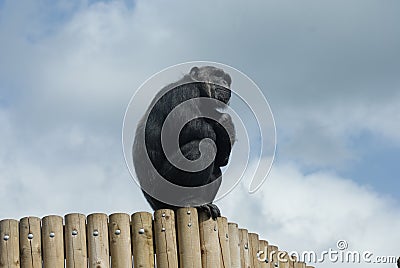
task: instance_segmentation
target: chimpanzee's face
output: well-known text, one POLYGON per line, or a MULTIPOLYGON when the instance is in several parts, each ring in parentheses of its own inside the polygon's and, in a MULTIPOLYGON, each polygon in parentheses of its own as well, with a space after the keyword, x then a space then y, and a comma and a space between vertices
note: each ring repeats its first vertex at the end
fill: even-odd
POLYGON ((203 82, 207 82, 206 89, 206 93, 208 97, 214 98, 226 104, 229 102, 231 95, 230 84, 231 86, 231 77, 221 69, 211 66, 205 66, 203 67, 193 67, 190 72, 191 77, 196 81, 203 82))

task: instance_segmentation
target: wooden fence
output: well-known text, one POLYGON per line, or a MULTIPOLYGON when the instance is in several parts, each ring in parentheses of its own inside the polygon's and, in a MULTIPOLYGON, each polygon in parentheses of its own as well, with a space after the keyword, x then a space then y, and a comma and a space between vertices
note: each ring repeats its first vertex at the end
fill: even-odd
POLYGON ((20 221, 9 219, 0 221, 0 267, 58 268, 65 267, 71 268, 90 267, 97 268, 114 267, 142 267, 175 268, 179 267, 192 268, 276 268, 312 268, 304 263, 290 260, 284 251, 278 251, 278 247, 268 244, 267 240, 260 240, 258 235, 239 228, 236 223, 228 223, 226 218, 222 217, 215 220, 209 219, 203 214, 198 215, 195 208, 181 208, 175 215, 173 211, 165 209, 156 211, 153 215, 147 212, 141 212, 135 213, 131 216, 123 213, 116 213, 109 216, 100 213, 92 214, 87 217, 81 214, 68 214, 63 218, 59 216, 46 216, 41 219, 36 217, 24 217, 20 221), (265 258, 272 254, 272 259, 265 258), (281 254, 278 261, 277 253, 281 254))

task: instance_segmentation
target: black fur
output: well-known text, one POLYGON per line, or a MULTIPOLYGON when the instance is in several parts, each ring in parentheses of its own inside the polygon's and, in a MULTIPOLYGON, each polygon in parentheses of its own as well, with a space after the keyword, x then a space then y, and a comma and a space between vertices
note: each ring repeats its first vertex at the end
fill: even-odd
MULTIPOLYGON (((147 152, 153 166, 163 178, 177 185, 188 187, 202 186, 214 181, 218 180, 217 186, 212 193, 207 193, 206 202, 198 208, 206 211, 208 215, 215 218, 221 215, 218 207, 211 203, 217 193, 221 180, 221 167, 227 165, 235 137, 229 136, 227 130, 234 134, 234 126, 230 115, 217 111, 227 106, 231 96, 230 86, 231 82, 230 76, 220 69, 209 66, 192 68, 190 72, 180 80, 163 88, 156 96, 137 127, 136 135, 132 153, 136 174, 141 185, 145 185, 157 192, 164 189, 157 189, 158 183, 149 166, 145 162, 143 157, 147 152), (173 120, 177 122, 181 119, 191 114, 202 114, 206 111, 218 121, 202 117, 191 120, 184 126, 179 134, 179 146, 182 153, 188 160, 195 160, 200 157, 199 145, 200 141, 206 138, 212 139, 216 146, 216 155, 214 161, 206 168, 197 172, 191 172, 176 168, 167 159, 161 144, 161 129, 166 118, 176 106, 188 100, 200 97, 212 98, 220 101, 219 104, 203 104, 187 106, 185 110, 180 110, 173 120), (219 123, 225 123, 226 129, 219 123), (146 149, 143 143, 143 133, 146 149)), ((151 207, 155 210, 163 208, 177 209, 177 207, 163 203, 142 190, 151 207)), ((166 129, 167 133, 177 131, 173 125, 166 129)))

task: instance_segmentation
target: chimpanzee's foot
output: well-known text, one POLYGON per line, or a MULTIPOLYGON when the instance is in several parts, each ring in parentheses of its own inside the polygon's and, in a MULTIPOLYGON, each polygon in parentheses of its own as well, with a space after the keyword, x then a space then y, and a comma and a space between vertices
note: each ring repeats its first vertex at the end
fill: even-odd
POLYGON ((221 216, 221 214, 219 209, 216 205, 209 203, 211 204, 206 204, 199 207, 197 208, 200 210, 205 212, 208 217, 210 217, 215 220, 216 218, 221 216))

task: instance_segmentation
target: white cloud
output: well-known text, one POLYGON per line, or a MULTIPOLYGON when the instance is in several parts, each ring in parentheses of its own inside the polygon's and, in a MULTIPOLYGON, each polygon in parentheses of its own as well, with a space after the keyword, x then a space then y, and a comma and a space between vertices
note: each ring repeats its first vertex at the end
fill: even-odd
POLYGON ((0 156, 0 201, 1 205, 0 218, 14 218, 18 219, 24 216, 32 215, 41 217, 50 214, 57 214, 62 215, 72 212, 79 212, 87 214, 94 212, 104 212, 110 214, 117 211, 132 213, 139 210, 149 210, 140 190, 130 176, 123 159, 120 140, 114 140, 109 137, 95 133, 90 129, 84 128, 74 125, 65 125, 26 140, 27 136, 21 135, 18 122, 10 122, 10 112, 0 108, 0 122, 3 127, 0 137, 2 141, 0 156))
POLYGON ((398 123, 400 119, 400 94, 396 93, 389 94, 381 99, 360 97, 361 98, 343 96, 343 100, 317 99, 315 105, 300 104, 286 109, 275 109, 275 116, 278 127, 278 137, 283 154, 299 161, 304 165, 323 167, 335 166, 337 168, 347 167, 352 161, 359 160, 360 155, 351 145, 364 133, 368 133, 380 140, 385 144, 389 144, 394 147, 400 148, 400 128, 398 123))
MULTIPOLYGON (((398 256, 397 246, 400 235, 397 230, 400 225, 400 214, 398 201, 394 201, 352 181, 327 172, 320 172, 304 175, 294 165, 274 165, 271 174, 259 192, 253 195, 246 194, 246 186, 243 185, 234 191, 219 203, 223 213, 231 221, 238 223, 241 228, 246 228, 251 232, 259 233, 261 237, 276 245, 283 250, 300 252, 313 250, 318 254, 330 248, 337 250, 336 244, 338 240, 344 239, 348 242, 349 250, 368 251, 373 252, 375 256, 398 256)), ((322 267, 337 267, 327 261, 315 266, 322 267)), ((340 264, 340 267, 354 267, 354 264, 340 264)), ((386 267, 386 265, 374 265, 374 267, 386 267)))

